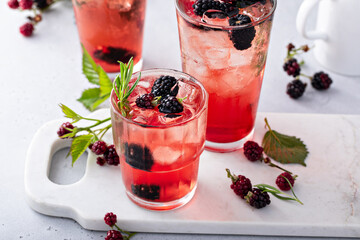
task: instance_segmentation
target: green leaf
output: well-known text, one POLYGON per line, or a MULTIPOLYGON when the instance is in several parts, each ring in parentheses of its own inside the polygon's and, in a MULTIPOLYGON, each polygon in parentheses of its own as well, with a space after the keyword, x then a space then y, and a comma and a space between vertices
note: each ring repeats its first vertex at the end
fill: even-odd
POLYGON ((82 44, 83 53, 82 66, 83 73, 91 84, 100 85, 99 80, 99 72, 98 68, 99 68, 90 55, 84 47, 82 44))
POLYGON ((91 143, 94 136, 91 134, 87 134, 89 135, 81 135, 75 138, 74 139, 70 148, 70 154, 72 157, 72 166, 76 161, 85 151, 91 143))
POLYGON ((88 110, 93 111, 102 103, 109 98, 110 94, 109 92, 107 95, 101 96, 100 88, 91 88, 83 91, 82 95, 77 101, 81 102, 88 110))
POLYGON ((66 105, 62 104, 58 105, 60 106, 62 110, 65 115, 65 117, 69 118, 73 120, 73 122, 76 122, 83 118, 68 107, 66 105))
POLYGON ((270 157, 279 162, 284 164, 293 163, 300 164, 306 166, 305 162, 308 152, 306 145, 302 141, 302 140, 294 136, 285 135, 271 129, 265 117, 265 121, 269 129, 264 136, 262 143, 262 147, 264 148, 264 152, 270 157))
POLYGON ((99 69, 99 76, 100 92, 100 96, 110 95, 111 91, 113 87, 112 81, 111 80, 106 73, 100 66, 99 69))

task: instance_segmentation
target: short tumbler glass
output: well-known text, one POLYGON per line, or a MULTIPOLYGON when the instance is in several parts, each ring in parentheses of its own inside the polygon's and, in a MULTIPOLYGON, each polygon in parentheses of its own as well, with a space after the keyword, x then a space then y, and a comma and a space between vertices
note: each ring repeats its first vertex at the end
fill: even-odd
POLYGON ((196 0, 175 0, 176 4, 178 25, 181 50, 182 70, 198 79, 202 83, 209 94, 209 108, 206 138, 206 149, 221 152, 233 151, 242 147, 244 142, 252 138, 257 110, 264 72, 274 12, 276 5, 276 0, 250 1, 244 1, 240 4, 249 4, 249 6, 237 9, 239 11, 234 13, 233 9, 227 13, 211 10, 206 11, 203 16, 199 16, 194 13, 193 5, 196 0))
MULTIPOLYGON (((190 201, 196 190, 198 174, 199 158, 204 149, 206 129, 208 96, 202 84, 189 75, 175 70, 154 69, 141 72, 141 80, 129 98, 130 105, 132 109, 131 118, 126 118, 121 115, 116 103, 116 95, 113 91, 111 98, 111 114, 113 137, 115 147, 120 159, 121 172, 127 195, 133 202, 142 207, 153 210, 168 210, 180 207, 190 201), (181 114, 169 115, 160 113, 156 109, 141 109, 135 106, 136 97, 151 91, 151 85, 161 76, 172 76, 178 79, 179 91, 177 97, 183 99, 184 110, 181 114)), ((139 73, 135 73, 132 77, 131 83, 138 78, 139 73)))
POLYGON ((119 72, 119 65, 118 61, 127 62, 132 56, 134 60, 134 71, 139 71, 142 66, 142 56, 143 34, 145 14, 146 4, 146 0, 72 0, 80 41, 98 65, 99 64, 107 73, 115 72, 119 72))

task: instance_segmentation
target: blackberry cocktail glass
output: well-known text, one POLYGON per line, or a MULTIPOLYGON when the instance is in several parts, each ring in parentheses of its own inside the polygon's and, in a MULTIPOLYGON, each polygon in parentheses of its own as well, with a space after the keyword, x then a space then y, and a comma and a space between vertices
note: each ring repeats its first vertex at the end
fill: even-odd
MULTIPOLYGON (((120 112, 116 103, 117 95, 112 91, 111 100, 111 115, 114 144, 120 159, 121 172, 127 195, 133 202, 142 207, 154 210, 167 210, 179 207, 187 203, 193 197, 197 185, 199 158, 204 149, 207 115, 208 96, 204 88, 197 80, 186 74, 173 70, 154 69, 141 72, 141 80, 128 99, 132 110, 130 118, 125 118, 120 112), (153 109, 145 109, 137 107, 135 102, 137 97, 146 93, 150 93, 154 81, 162 76, 174 76, 178 81, 179 91, 176 97, 183 99, 184 112, 173 114, 160 113, 157 107, 153 109)), ((139 73, 135 73, 132 78, 132 83, 138 78, 139 73)))
POLYGON ((201 82, 209 94, 209 107, 206 140, 206 149, 221 152, 233 151, 242 147, 243 143, 252 137, 262 83, 274 12, 276 5, 276 0, 247 1, 221 1, 224 10, 209 10, 202 14, 202 8, 198 8, 194 13, 193 5, 198 1, 192 0, 175 0, 176 4, 181 51, 182 67, 183 71, 193 76, 201 82))
POLYGON ((106 72, 119 72, 119 65, 118 61, 127 62, 133 57, 135 67, 134 70, 139 71, 142 66, 142 56, 143 34, 146 4, 146 0, 72 0, 80 41, 91 56, 106 72))

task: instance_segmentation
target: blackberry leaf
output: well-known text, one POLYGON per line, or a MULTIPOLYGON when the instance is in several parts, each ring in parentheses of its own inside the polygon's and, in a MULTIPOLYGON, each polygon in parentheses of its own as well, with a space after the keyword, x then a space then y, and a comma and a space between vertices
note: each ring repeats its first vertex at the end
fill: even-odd
POLYGON ((263 148, 265 153, 276 161, 284 164, 293 163, 300 164, 306 167, 305 160, 309 152, 308 151, 306 146, 301 139, 294 136, 285 135, 271 129, 265 117, 265 122, 269 129, 264 136, 262 143, 263 148))
POLYGON ((58 106, 60 106, 62 110, 65 115, 65 117, 69 118, 73 120, 73 124, 74 123, 80 120, 81 119, 83 118, 68 107, 65 105, 61 104, 58 106))
POLYGON ((72 157, 72 166, 76 161, 85 151, 88 148, 92 141, 94 137, 92 134, 88 134, 86 135, 81 135, 77 137, 75 137, 70 148, 70 152, 69 152, 72 157))
POLYGON ((111 92, 113 85, 111 80, 108 76, 106 72, 102 69, 100 65, 97 65, 83 46, 82 45, 83 51, 83 73, 86 77, 90 83, 94 84, 99 86, 99 88, 94 88, 88 89, 83 91, 82 96, 77 100, 85 106, 88 110, 93 111, 103 102, 110 97, 111 92))
POLYGON ((101 96, 101 92, 100 88, 91 88, 83 91, 82 95, 77 101, 81 102, 89 111, 93 111, 110 96, 110 92, 106 95, 101 96))

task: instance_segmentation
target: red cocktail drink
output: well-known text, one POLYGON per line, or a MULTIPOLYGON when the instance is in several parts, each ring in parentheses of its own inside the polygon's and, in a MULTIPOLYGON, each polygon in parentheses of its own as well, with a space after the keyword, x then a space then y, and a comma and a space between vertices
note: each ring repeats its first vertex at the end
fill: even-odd
POLYGON ((119 72, 119 65, 118 61, 128 62, 132 56, 135 66, 135 70, 140 70, 142 65, 142 55, 143 33, 145 14, 146 0, 72 0, 80 39, 80 41, 98 65, 99 63, 106 72, 119 72))
MULTIPOLYGON (((131 107, 130 118, 126 118, 120 113, 116 103, 117 96, 113 92, 111 98, 111 112, 114 143, 119 156, 122 175, 127 194, 132 201, 141 206, 152 210, 166 210, 180 207, 189 201, 194 194, 197 184, 199 158, 204 149, 207 114, 208 95, 200 83, 186 74, 172 70, 155 69, 141 72, 141 78, 137 86, 128 99, 131 107), (174 77, 177 81, 178 91, 176 98, 182 99, 183 111, 179 113, 160 113, 158 107, 152 109, 144 109, 137 106, 135 102, 138 97, 146 93, 150 93, 155 81, 162 76, 174 77)), ((138 78, 138 73, 133 75, 132 82, 138 78)))
POLYGON ((206 149, 222 152, 235 150, 242 147, 243 143, 252 136, 264 72, 273 16, 276 5, 276 0, 224 1, 207 0, 205 5, 193 0, 176 0, 178 24, 179 30, 183 71, 193 76, 202 82, 209 95, 209 108, 206 138, 206 149), (217 2, 217 5, 210 5, 210 2, 217 2))

